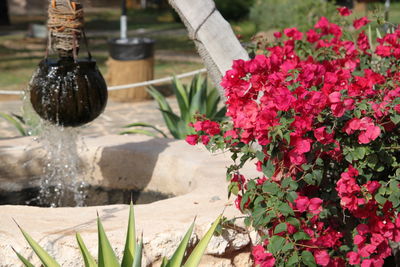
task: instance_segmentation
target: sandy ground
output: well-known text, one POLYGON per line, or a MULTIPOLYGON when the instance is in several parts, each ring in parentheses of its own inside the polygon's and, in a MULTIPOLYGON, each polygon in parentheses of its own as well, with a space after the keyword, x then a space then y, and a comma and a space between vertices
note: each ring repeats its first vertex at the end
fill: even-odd
MULTIPOLYGON (((98 136, 112 134, 117 134, 124 130, 123 126, 136 122, 143 122, 155 125, 166 133, 168 133, 164 124, 162 116, 155 101, 151 100, 147 101, 134 103, 121 103, 109 101, 105 110, 97 119, 90 123, 79 128, 82 135, 93 136, 98 136)), ((13 113, 21 115, 23 103, 20 99, 16 101, 0 101, 0 112, 9 114, 13 113)), ((20 135, 16 128, 10 123, 2 118, 0 118, 0 138, 5 138, 18 137, 20 135)), ((177 104, 175 98, 167 98, 173 109, 177 109, 177 104)))

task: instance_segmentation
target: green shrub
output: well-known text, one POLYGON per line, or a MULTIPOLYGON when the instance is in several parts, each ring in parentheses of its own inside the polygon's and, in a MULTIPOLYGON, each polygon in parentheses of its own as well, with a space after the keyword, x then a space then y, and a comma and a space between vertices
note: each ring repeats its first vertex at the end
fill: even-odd
MULTIPOLYGON (((177 114, 173 111, 166 98, 154 88, 150 87, 148 91, 157 102, 165 123, 171 135, 176 139, 185 139, 187 135, 193 133, 192 128, 188 124, 192 122, 195 115, 201 114, 215 121, 220 121, 224 118, 226 111, 225 105, 219 109, 218 108, 220 97, 218 90, 214 87, 210 88, 206 79, 202 78, 200 75, 196 75, 190 84, 185 86, 178 80, 174 78, 173 85, 174 94, 177 99, 180 112, 177 114)), ((143 129, 143 127, 152 129, 166 137, 166 134, 154 126, 143 122, 139 122, 126 125, 125 128, 131 128, 131 129, 121 132, 121 134, 143 134, 152 136, 156 136, 156 133, 143 129)))
MULTIPOLYGON (((251 7, 254 1, 255 0, 214 0, 216 7, 221 14, 226 20, 231 21, 237 21, 245 19, 248 17, 250 10, 251 7)), ((171 13, 173 17, 175 22, 181 22, 181 20, 175 10, 171 9, 171 13)))
POLYGON ((217 8, 225 19, 231 21, 238 21, 247 18, 248 15, 251 7, 254 1, 255 0, 215 0, 215 3, 217 8))
POLYGON ((336 7, 333 3, 321 0, 256 0, 250 11, 250 19, 257 25, 257 29, 260 30, 265 31, 273 29, 279 29, 291 27, 296 27, 300 30, 304 30, 309 28, 315 24, 319 17, 324 16, 329 19, 336 14, 336 7))

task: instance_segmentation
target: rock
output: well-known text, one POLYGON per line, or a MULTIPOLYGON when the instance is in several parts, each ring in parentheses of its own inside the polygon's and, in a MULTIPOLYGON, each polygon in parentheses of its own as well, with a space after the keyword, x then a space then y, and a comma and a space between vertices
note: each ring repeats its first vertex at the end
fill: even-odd
POLYGON ((240 253, 234 257, 233 261, 233 265, 236 267, 247 267, 252 266, 252 264, 251 253, 249 252, 242 252, 244 253, 240 253))
POLYGON ((212 237, 206 251, 207 254, 220 256, 229 253, 233 251, 238 251, 250 244, 250 239, 248 234, 239 233, 239 232, 232 229, 224 229, 221 235, 212 237))
MULTIPOLYGON (((175 194, 173 198, 142 205, 135 205, 136 230, 138 234, 143 232, 145 245, 144 266, 151 266, 163 256, 170 255, 196 216, 195 236, 191 242, 196 243, 222 211, 227 218, 232 218, 241 214, 231 205, 227 207, 227 185, 225 179, 225 167, 230 160, 228 155, 212 155, 204 149, 187 145, 184 141, 178 141, 166 139, 154 139, 142 136, 125 136, 113 135, 100 137, 87 137, 84 141, 87 148, 82 160, 92 168, 92 176, 85 181, 90 184, 122 188, 137 188, 175 194)), ((0 267, 20 266, 20 262, 12 250, 11 245, 19 252, 30 259, 38 266, 37 261, 12 218, 57 259, 62 266, 82 266, 82 260, 74 233, 79 232, 92 255, 97 259, 97 237, 96 214, 98 212, 108 237, 119 258, 124 247, 129 205, 112 205, 91 207, 41 208, 37 207, 2 205, 0 209, 0 267)), ((33 183, 31 179, 41 173, 40 148, 29 138, 0 140, 0 160, 4 171, 0 171, 0 188, 23 188, 33 183), (28 162, 28 169, 21 169, 28 162)), ((241 250, 249 244, 250 239, 247 235, 228 230, 222 236, 213 238, 207 253, 222 256, 218 257, 206 256, 204 266, 231 266, 231 259, 222 258, 231 251, 241 250)))
POLYGON ((223 258, 219 258, 208 255, 204 255, 201 262, 199 265, 199 267, 233 267, 232 263, 230 259, 223 258))

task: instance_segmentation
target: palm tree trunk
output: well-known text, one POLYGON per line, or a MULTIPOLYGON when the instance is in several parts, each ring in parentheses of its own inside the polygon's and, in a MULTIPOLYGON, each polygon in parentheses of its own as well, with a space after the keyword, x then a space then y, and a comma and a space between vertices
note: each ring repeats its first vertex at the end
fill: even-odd
POLYGON ((219 11, 215 9, 215 4, 213 0, 169 0, 170 5, 175 9, 184 23, 188 31, 189 37, 194 40, 198 51, 203 60, 214 83, 219 87, 221 95, 224 95, 222 89, 219 85, 222 77, 226 71, 230 69, 232 65, 232 61, 236 59, 248 59, 249 56, 236 37, 230 25, 221 15, 219 11))

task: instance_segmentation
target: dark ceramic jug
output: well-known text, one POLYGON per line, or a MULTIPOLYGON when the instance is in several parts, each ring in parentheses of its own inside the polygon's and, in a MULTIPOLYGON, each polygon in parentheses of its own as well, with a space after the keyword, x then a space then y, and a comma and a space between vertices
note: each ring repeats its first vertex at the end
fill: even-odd
POLYGON ((62 58, 58 59, 45 59, 40 62, 38 70, 34 75, 30 83, 30 97, 34 110, 45 120, 57 125, 76 127, 92 121, 102 113, 107 103, 107 86, 102 75, 98 69, 94 60, 90 59, 86 59, 75 61, 71 58, 62 58))

